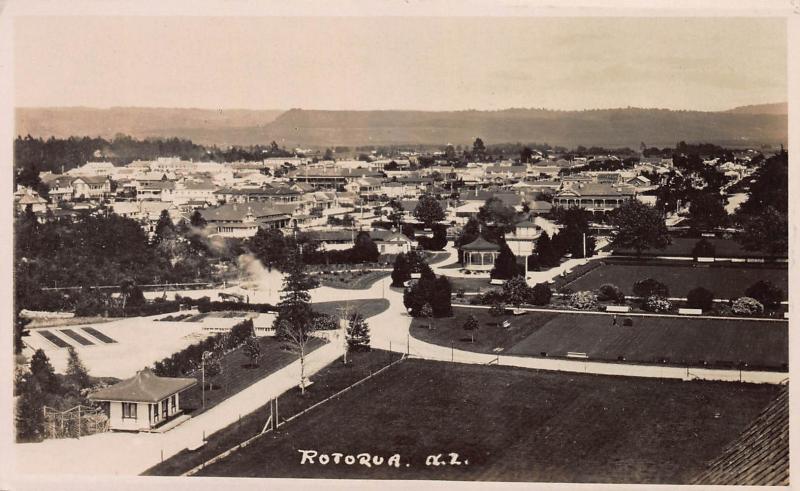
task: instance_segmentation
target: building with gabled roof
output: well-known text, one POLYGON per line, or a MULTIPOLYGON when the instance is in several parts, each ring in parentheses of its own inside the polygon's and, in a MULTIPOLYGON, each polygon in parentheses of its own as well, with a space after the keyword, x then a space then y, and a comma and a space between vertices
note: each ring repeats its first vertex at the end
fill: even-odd
POLYGON ((195 378, 182 378, 160 377, 154 374, 150 368, 144 368, 133 377, 108 387, 96 390, 88 396, 90 400, 100 402, 109 420, 110 429, 129 431, 149 431, 181 415, 180 402, 180 394, 198 383, 195 378))

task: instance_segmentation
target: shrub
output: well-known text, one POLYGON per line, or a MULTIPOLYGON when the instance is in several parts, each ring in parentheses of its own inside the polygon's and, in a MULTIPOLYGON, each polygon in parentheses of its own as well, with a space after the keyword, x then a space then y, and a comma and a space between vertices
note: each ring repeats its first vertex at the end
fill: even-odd
POLYGON ((501 316, 505 314, 506 308, 505 304, 504 304, 500 302, 496 302, 491 305, 491 307, 489 310, 489 314, 495 317, 497 317, 501 316))
POLYGON ((662 296, 656 295, 651 295, 644 300, 643 307, 644 309, 651 312, 665 312, 669 311, 672 307, 671 302, 666 298, 662 296))
POLYGON ((782 290, 769 281, 760 280, 749 287, 745 291, 745 296, 758 300, 765 308, 774 309, 779 307, 784 295, 782 290))
POLYGON ((711 310, 713 306, 714 296, 712 292, 702 287, 698 287, 689 291, 687 295, 687 304, 689 308, 700 309, 704 311, 711 310))
POLYGON ((538 283, 531 289, 531 293, 530 298, 532 304, 537 305, 547 305, 550 303, 552 296, 552 290, 547 283, 538 283))
POLYGON ((749 297, 742 297, 735 299, 732 305, 733 314, 749 316, 761 314, 764 310, 764 306, 756 299, 749 297))
POLYGON ((621 289, 615 285, 611 284, 604 284, 598 289, 598 293, 597 297, 599 301, 610 301, 616 304, 623 304, 625 301, 625 296, 621 289))
POLYGON ((570 306, 582 310, 588 310, 593 309, 597 307, 597 299, 595 294, 591 291, 581 291, 574 293, 570 296, 569 301, 570 306))
POLYGON ((646 298, 654 295, 664 297, 669 297, 669 292, 668 287, 664 284, 652 278, 648 278, 637 282, 633 284, 633 291, 636 296, 646 298))
POLYGON ((496 303, 501 303, 504 301, 504 297, 501 291, 495 290, 490 290, 480 296, 480 302, 484 305, 492 305, 496 303))

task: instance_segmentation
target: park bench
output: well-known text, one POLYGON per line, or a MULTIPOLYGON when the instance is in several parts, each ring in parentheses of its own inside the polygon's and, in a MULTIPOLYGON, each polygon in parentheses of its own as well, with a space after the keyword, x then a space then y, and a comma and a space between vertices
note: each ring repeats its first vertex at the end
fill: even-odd
POLYGON ((680 316, 681 315, 702 315, 702 309, 686 308, 679 308, 678 312, 680 316))
POLYGON ((500 279, 491 279, 490 282, 491 285, 504 285, 506 282, 506 280, 500 279))
POLYGON ((567 357, 570 358, 576 358, 587 359, 588 355, 586 353, 582 352, 567 352, 567 357))
POLYGON ((606 312, 622 313, 626 313, 630 311, 630 307, 628 306, 613 305, 609 305, 607 306, 606 307, 606 312))

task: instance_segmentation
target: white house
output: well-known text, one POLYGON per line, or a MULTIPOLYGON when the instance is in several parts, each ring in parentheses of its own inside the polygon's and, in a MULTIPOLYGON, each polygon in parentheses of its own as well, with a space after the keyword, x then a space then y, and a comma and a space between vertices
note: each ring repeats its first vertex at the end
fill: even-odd
POLYGON ((110 429, 128 431, 149 431, 181 415, 180 401, 182 392, 196 385, 198 380, 191 378, 181 378, 159 377, 148 368, 144 368, 131 378, 120 382, 112 386, 97 390, 89 395, 90 400, 101 402, 104 410, 109 419, 110 429))
POLYGON ((396 232, 392 232, 387 235, 379 234, 374 231, 370 234, 380 253, 381 254, 398 254, 402 253, 406 254, 410 252, 414 246, 414 242, 406 236, 396 232))

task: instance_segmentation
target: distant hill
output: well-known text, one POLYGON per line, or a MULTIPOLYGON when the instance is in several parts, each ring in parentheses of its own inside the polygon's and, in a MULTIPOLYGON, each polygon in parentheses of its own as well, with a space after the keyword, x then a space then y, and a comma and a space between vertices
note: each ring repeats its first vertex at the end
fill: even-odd
POLYGON ((156 136, 181 136, 202 144, 232 145, 268 144, 273 139, 283 146, 301 146, 415 145, 471 144, 478 135, 487 143, 546 143, 571 147, 576 145, 638 148, 642 141, 651 146, 670 146, 679 141, 712 143, 729 146, 772 145, 787 142, 787 117, 771 105, 743 107, 721 112, 680 111, 632 108, 577 111, 558 111, 539 109, 512 109, 493 111, 476 110, 441 112, 415 111, 330 111, 293 109, 285 112, 232 110, 218 111, 187 109, 134 109, 130 108, 96 109, 75 108, 57 109, 17 109, 17 134, 39 136, 97 135, 109 137, 121 132, 139 137, 156 136))
POLYGON ((243 128, 247 135, 246 140, 258 134, 258 128, 270 123, 284 111, 280 110, 252 110, 230 109, 219 110, 201 109, 119 107, 103 109, 80 107, 58 108, 16 108, 16 134, 49 137, 85 136, 111 138, 120 132, 137 138, 158 137, 162 138, 173 137, 189 138, 198 143, 226 145, 233 144, 242 139, 239 134, 243 128))
POLYGON ((782 103, 778 103, 754 105, 742 106, 728 110, 727 113, 744 114, 761 114, 784 115, 788 115, 788 103, 784 102, 782 103))

